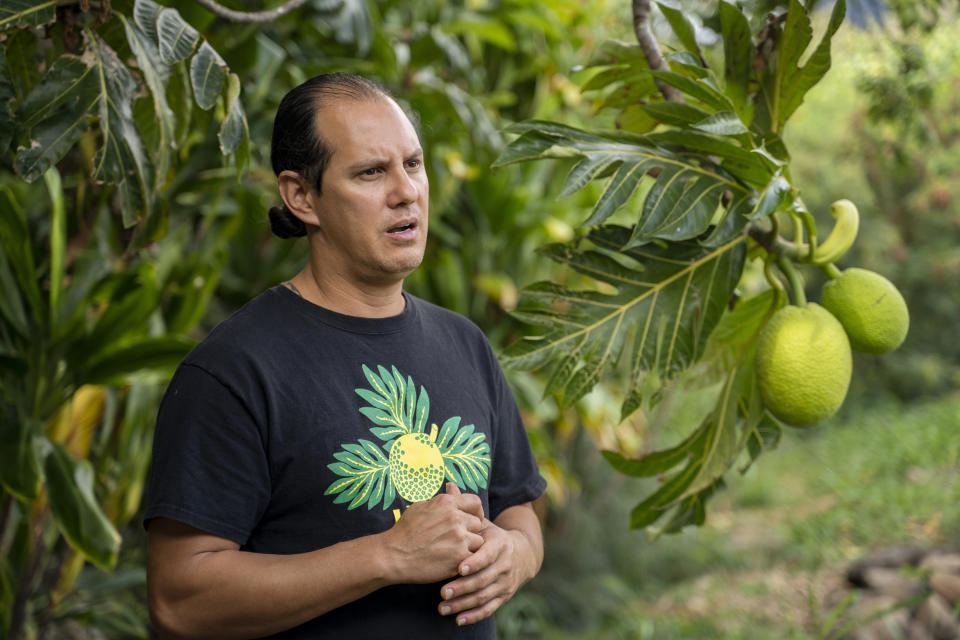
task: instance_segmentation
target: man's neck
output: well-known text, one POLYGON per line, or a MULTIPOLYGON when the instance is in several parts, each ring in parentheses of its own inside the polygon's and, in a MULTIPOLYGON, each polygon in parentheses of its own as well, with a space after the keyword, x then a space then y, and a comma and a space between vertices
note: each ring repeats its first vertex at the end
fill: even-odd
POLYGON ((291 289, 308 301, 340 314, 357 317, 378 318, 394 316, 403 312, 406 304, 402 294, 403 280, 384 284, 351 283, 343 279, 316 272, 309 264, 289 282, 291 289))

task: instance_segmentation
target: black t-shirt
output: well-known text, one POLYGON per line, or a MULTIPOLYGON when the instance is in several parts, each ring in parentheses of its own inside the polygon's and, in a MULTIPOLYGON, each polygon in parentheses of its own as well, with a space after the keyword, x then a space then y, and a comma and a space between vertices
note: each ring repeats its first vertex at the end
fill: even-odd
MULTIPOLYGON (((390 528, 408 504, 433 496, 448 480, 481 497, 486 516, 492 520, 505 509, 540 497, 546 484, 537 469, 517 407, 495 356, 481 331, 467 319, 405 293, 405 311, 389 318, 353 318, 318 307, 280 285, 264 292, 219 326, 185 358, 172 379, 159 410, 144 522, 163 516, 237 542, 244 551, 277 554, 304 553, 390 528)), ((458 628, 454 616, 438 615, 440 584, 389 586, 275 637, 290 638, 494 638, 494 619, 458 628)))

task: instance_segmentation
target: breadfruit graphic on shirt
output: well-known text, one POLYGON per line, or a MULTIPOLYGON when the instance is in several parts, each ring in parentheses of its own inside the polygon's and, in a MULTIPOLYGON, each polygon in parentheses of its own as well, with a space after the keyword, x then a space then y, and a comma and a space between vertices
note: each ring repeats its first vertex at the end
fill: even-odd
POLYGON ((362 369, 370 388, 358 388, 354 390, 367 404, 358 410, 375 425, 369 429, 377 441, 359 438, 355 443, 342 444, 328 468, 339 477, 325 490, 325 495, 334 495, 336 504, 347 503, 348 511, 365 504, 369 510, 378 505, 385 510, 390 509, 398 496, 408 504, 430 499, 441 489, 445 480, 453 482, 462 490, 476 492, 486 488, 490 465, 490 448, 485 434, 471 425, 461 425, 461 416, 447 418, 441 426, 429 422, 430 403, 427 391, 422 385, 418 393, 412 378, 401 374, 395 366, 389 370, 382 366, 373 369, 363 364, 362 369))

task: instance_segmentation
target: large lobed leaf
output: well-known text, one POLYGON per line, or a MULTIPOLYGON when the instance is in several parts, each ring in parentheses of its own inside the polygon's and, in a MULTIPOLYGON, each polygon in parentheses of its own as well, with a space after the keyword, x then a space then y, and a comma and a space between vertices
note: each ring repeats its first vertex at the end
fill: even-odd
POLYGON ((706 376, 722 376, 722 387, 715 406, 696 430, 680 443, 668 449, 652 452, 634 460, 628 459, 614 451, 605 451, 604 456, 613 467, 625 474, 642 477, 665 474, 663 483, 632 510, 630 523, 634 529, 651 525, 672 509, 674 513, 660 531, 674 532, 686 524, 703 524, 705 502, 721 483, 724 476, 744 448, 748 448, 751 461, 763 450, 775 446, 779 436, 779 426, 766 415, 757 389, 753 366, 755 347, 762 326, 783 301, 772 292, 767 292, 740 305, 732 312, 726 314, 711 337, 709 348, 717 358, 717 366, 706 370, 706 376))
POLYGON ((779 167, 766 155, 745 149, 725 138, 702 131, 670 131, 642 136, 589 132, 550 122, 532 121, 513 126, 508 131, 521 134, 501 154, 495 166, 547 158, 580 158, 568 175, 560 197, 577 191, 593 180, 612 176, 589 217, 583 224, 589 226, 604 222, 636 193, 646 175, 656 176, 645 198, 632 233, 623 246, 627 248, 643 245, 654 239, 681 241, 698 237, 712 225, 725 230, 722 236, 713 238, 712 244, 721 244, 735 237, 749 220, 769 214, 769 203, 757 197, 756 191, 776 179, 779 167))
POLYGON ((546 393, 556 394, 561 405, 567 407, 588 392, 604 373, 614 369, 623 353, 630 357, 630 380, 638 381, 642 371, 654 371, 665 381, 695 362, 702 354, 705 342, 720 317, 741 274, 745 253, 745 240, 741 235, 718 247, 706 247, 696 242, 655 243, 622 250, 632 235, 629 228, 605 225, 590 232, 586 237, 592 247, 584 247, 582 242, 548 246, 542 250, 549 258, 615 288, 617 293, 574 290, 543 281, 524 290, 516 314, 521 319, 544 327, 545 334, 514 343, 505 353, 505 364, 530 369, 554 362, 546 393))

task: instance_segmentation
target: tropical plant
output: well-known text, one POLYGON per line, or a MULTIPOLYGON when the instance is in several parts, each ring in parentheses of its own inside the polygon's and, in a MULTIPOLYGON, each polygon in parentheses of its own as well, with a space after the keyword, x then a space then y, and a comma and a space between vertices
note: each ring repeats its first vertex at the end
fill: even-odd
MULTIPOLYGON (((443 266, 410 283, 419 293, 471 315, 489 329, 509 305, 512 283, 532 260, 513 260, 510 274, 497 265, 547 234, 538 188, 553 171, 535 167, 494 175, 483 169, 503 147, 499 118, 526 118, 556 98, 550 91, 559 64, 550 52, 572 56, 579 43, 564 28, 584 15, 565 0, 546 3, 521 0, 505 5, 451 7, 446 3, 287 2, 283 7, 252 14, 176 0, 163 7, 147 0, 84 3, 0 2, 0 197, 3 256, 0 260, 0 366, 3 376, 0 475, 4 488, 0 530, 0 627, 9 638, 57 632, 84 636, 83 623, 112 638, 146 636, 141 549, 120 543, 118 532, 140 542, 136 518, 148 463, 153 417, 171 368, 203 332, 256 293, 292 274, 306 255, 302 243, 266 242, 265 210, 276 189, 264 152, 275 107, 287 89, 312 74, 347 69, 378 77, 421 113, 433 187, 434 239, 431 260, 443 266), (218 17, 259 24, 224 28, 218 17), (117 569, 111 576, 84 564, 117 569), (296 4, 301 15, 283 17, 296 4)), ((471 479, 478 468, 453 465, 471 479)), ((482 466, 482 452, 467 451, 482 466)), ((467 426, 450 426, 463 437, 467 426)))
POLYGON ((609 179, 574 240, 545 246, 540 253, 583 276, 584 286, 540 282, 523 289, 515 316, 542 328, 542 333, 514 344, 505 353, 504 363, 526 370, 549 366, 546 390, 564 407, 579 401, 601 380, 616 379, 623 383, 621 419, 640 411, 655 433, 660 429, 680 443, 631 459, 614 450, 604 452, 610 464, 627 474, 660 478, 662 483, 636 506, 630 525, 669 533, 705 521, 705 504, 739 457, 745 456, 744 468, 779 440, 783 425, 768 412, 758 389, 753 357, 761 330, 790 294, 795 304, 807 304, 797 264, 816 265, 835 278, 840 272, 833 264, 850 244, 857 225, 837 222, 834 234, 819 252, 816 224, 792 178, 783 130, 807 93, 830 69, 830 42, 843 20, 845 3, 836 2, 819 42, 811 48, 813 29, 808 8, 798 0, 769 13, 756 31, 747 15, 733 4, 720 1, 710 22, 719 25, 723 62, 714 68, 698 41, 695 27, 681 11, 659 4, 678 50, 663 59, 647 27, 649 2, 634 1, 637 44, 608 42, 590 66, 595 70, 582 89, 600 92, 599 105, 616 110, 616 130, 586 130, 542 120, 523 122, 508 129, 517 136, 498 159, 497 166, 543 159, 574 159, 560 197, 576 192, 592 181, 609 179), (770 284, 766 292, 740 290, 746 270, 762 270, 770 284), (780 237, 781 222, 794 225, 790 238, 780 237))
POLYGON ((176 170, 190 161, 180 153, 196 145, 196 134, 213 126, 220 149, 241 171, 248 161, 247 126, 239 98, 239 81, 214 49, 175 10, 142 0, 90 8, 89 3, 5 2, 0 10, 0 114, 3 156, 0 172, 0 363, 0 482, 4 488, 0 524, 0 628, 12 639, 92 620, 116 637, 147 636, 144 619, 121 607, 78 607, 93 589, 127 588, 143 582, 143 568, 117 574, 117 580, 81 579, 85 561, 107 571, 118 565, 121 537, 119 531, 138 511, 149 459, 153 418, 161 383, 194 343, 183 335, 199 320, 212 289, 204 283, 205 267, 178 268, 179 234, 166 235, 168 203, 160 198, 176 170))

